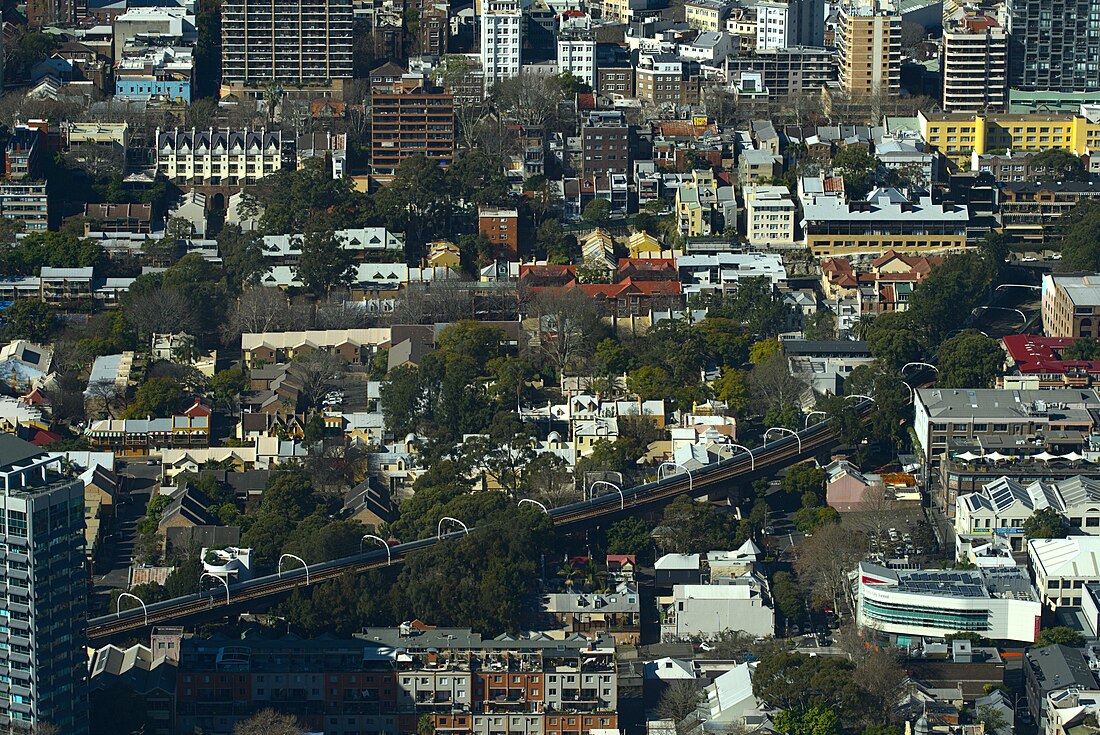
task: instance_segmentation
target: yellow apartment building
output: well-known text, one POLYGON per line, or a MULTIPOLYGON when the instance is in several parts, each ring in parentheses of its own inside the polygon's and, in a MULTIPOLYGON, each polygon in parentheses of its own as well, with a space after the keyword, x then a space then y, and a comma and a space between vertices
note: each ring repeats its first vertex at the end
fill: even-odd
POLYGON ((919 132, 927 144, 962 168, 970 169, 971 153, 983 154, 1010 149, 1016 152, 1039 151, 1055 148, 1070 151, 1079 156, 1100 146, 1100 119, 1094 120, 1079 114, 1000 114, 990 115, 955 113, 927 113, 922 111, 918 113, 919 132))

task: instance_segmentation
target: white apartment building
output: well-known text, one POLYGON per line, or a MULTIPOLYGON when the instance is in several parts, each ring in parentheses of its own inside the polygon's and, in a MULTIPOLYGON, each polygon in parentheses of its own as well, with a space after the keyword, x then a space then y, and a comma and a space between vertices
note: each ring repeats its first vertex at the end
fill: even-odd
POLYGON ((748 242, 753 245, 769 247, 793 244, 795 239, 795 206, 789 190, 784 186, 766 185, 747 185, 745 191, 746 233, 748 242))
POLYGON ((487 93, 495 82, 518 76, 522 65, 523 23, 523 13, 519 0, 487 0, 484 4, 481 19, 480 53, 485 87, 487 93))
POLYGON ((959 535, 994 535, 1006 538, 1014 551, 1023 551, 1024 523, 1035 511, 1050 508, 1059 513, 1076 534, 1100 535, 1100 481, 1079 476, 1056 482, 1035 481, 1025 486, 1007 477, 1002 477, 986 485, 980 491, 956 497, 955 531, 959 535))
POLYGON ((700 584, 674 585, 671 598, 661 598, 662 616, 661 629, 662 641, 696 637, 710 638, 726 630, 741 631, 753 636, 772 636, 775 632, 775 615, 771 602, 766 595, 765 583, 753 575, 745 575, 731 580, 727 578, 716 584, 700 584))
POLYGON ((735 291, 741 279, 766 276, 775 288, 786 281, 787 273, 779 253, 755 252, 733 253, 729 252, 682 255, 675 259, 685 297, 689 298, 695 294, 735 291))
POLYGON ((989 15, 970 16, 944 26, 942 43, 943 97, 943 109, 947 112, 972 113, 1004 111, 1007 105, 1008 37, 1005 28, 989 15))
POLYGON ((780 0, 767 0, 756 5, 756 50, 780 49, 788 47, 788 22, 790 8, 787 3, 780 0))
POLYGON ((594 33, 588 29, 571 29, 562 31, 558 38, 557 47, 557 57, 559 73, 569 72, 580 81, 596 89, 596 43, 594 33))
POLYGON ((859 627, 890 635, 906 642, 917 636, 941 637, 960 632, 974 632, 993 640, 1033 642, 1039 629, 1042 606, 1035 598, 1027 574, 1017 567, 970 570, 893 570, 868 562, 862 562, 850 575, 856 597, 856 616, 859 627))
POLYGON ((113 27, 113 38, 112 47, 113 57, 116 61, 122 59, 127 42, 146 42, 152 45, 183 45, 192 43, 197 39, 196 20, 193 8, 173 6, 166 7, 157 6, 153 7, 132 7, 115 17, 113 27))
POLYGON ((1071 536, 1063 539, 1030 539, 1027 543, 1028 561, 1035 587, 1043 604, 1053 609, 1062 606, 1081 606, 1084 585, 1100 583, 1100 538, 1093 536, 1071 536))
POLYGON ((157 171, 177 184, 238 185, 251 184, 282 169, 282 139, 280 131, 236 131, 220 129, 163 130, 158 128, 156 133, 157 149, 157 171))
POLYGON ((46 183, 42 181, 14 180, 0 181, 0 216, 20 222, 24 230, 30 232, 47 230, 49 222, 49 200, 46 183))

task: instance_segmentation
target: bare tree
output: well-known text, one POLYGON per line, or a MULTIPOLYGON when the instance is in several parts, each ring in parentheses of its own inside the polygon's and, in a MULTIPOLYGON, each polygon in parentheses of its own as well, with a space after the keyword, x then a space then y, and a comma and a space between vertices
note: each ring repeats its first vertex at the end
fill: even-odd
POLYGON ((474 317, 471 283, 448 279, 430 283, 410 283, 404 290, 391 316, 391 324, 422 324, 444 322, 451 322, 474 317))
POLYGON ((595 305, 590 297, 579 289, 559 289, 543 291, 536 296, 528 309, 528 314, 537 320, 538 343, 542 354, 560 375, 583 359, 593 347, 591 338, 596 333, 599 319, 595 305))
POLYGON ((303 401, 309 410, 316 410, 321 404, 322 399, 329 386, 343 375, 344 362, 336 355, 320 349, 312 349, 296 356, 291 365, 291 371, 300 382, 303 401))
POLYGON ((99 412, 105 413, 108 419, 116 419, 115 410, 123 408, 126 400, 126 391, 115 383, 114 380, 101 380, 88 383, 86 395, 88 400, 86 404, 89 419, 99 418, 99 412))
POLYGON ((366 453, 363 447, 352 443, 341 445, 329 446, 317 453, 311 453, 304 465, 313 486, 319 494, 336 497, 363 479, 366 475, 367 461, 366 453))
POLYGON ((868 724, 877 724, 897 722, 897 705, 904 693, 907 676, 896 655, 883 648, 870 649, 864 645, 853 660, 856 664, 853 680, 865 694, 863 708, 868 724))
POLYGON ((781 353, 774 353, 758 363, 749 374, 748 379, 749 387, 754 399, 763 410, 773 407, 797 404, 806 389, 805 383, 791 374, 786 357, 781 353))
POLYGON ((894 493, 883 485, 875 485, 865 490, 858 511, 847 514, 845 521, 850 527, 863 533, 870 539, 882 538, 888 533, 889 529, 899 524, 899 512, 902 506, 895 498, 894 493))
POLYGON ((122 149, 113 145, 105 145, 93 144, 91 145, 78 145, 63 155, 64 160, 70 167, 82 169, 91 177, 97 179, 102 179, 122 170, 124 163, 124 153, 122 149))
POLYGON ((351 329, 367 327, 377 318, 365 310, 360 302, 330 300, 316 307, 313 314, 313 329, 351 329))
POLYGON ((671 720, 676 723, 677 733, 687 733, 696 722, 696 712, 701 699, 701 691, 696 681, 692 680, 678 680, 671 683, 662 694, 656 708, 658 716, 663 719, 671 720))
POLYGON ((293 716, 280 713, 273 709, 265 709, 260 711, 250 719, 237 724, 234 730, 234 735, 303 735, 304 731, 293 716))
POLYGON ((492 97, 504 117, 510 121, 527 126, 538 126, 550 129, 555 127, 559 117, 559 109, 565 97, 560 78, 556 76, 526 73, 497 82, 492 91, 492 97))
POLYGON ((826 524, 815 529, 814 534, 796 548, 795 568, 801 581, 805 583, 814 601, 820 605, 829 605, 838 615, 846 604, 849 585, 848 575, 863 558, 867 547, 866 536, 853 529, 841 524, 826 524))
POLYGON ((153 290, 136 294, 129 298, 124 311, 126 319, 136 331, 140 340, 146 341, 155 333, 173 333, 186 332, 195 335, 198 325, 198 321, 187 298, 175 288, 158 288, 153 290))
POLYGON ((907 49, 911 49, 915 47, 925 40, 927 33, 925 27, 920 23, 908 21, 903 21, 901 27, 901 40, 902 48, 907 49))
POLYGON ((237 339, 243 333, 263 333, 288 329, 292 320, 290 305, 285 293, 280 288, 260 287, 252 287, 245 290, 238 299, 235 309, 231 311, 223 328, 223 335, 227 341, 237 339))
POLYGON ((522 481, 521 495, 538 501, 549 507, 556 507, 583 499, 582 494, 577 486, 570 469, 563 459, 550 453, 544 453, 539 455, 526 466, 522 474, 522 481))

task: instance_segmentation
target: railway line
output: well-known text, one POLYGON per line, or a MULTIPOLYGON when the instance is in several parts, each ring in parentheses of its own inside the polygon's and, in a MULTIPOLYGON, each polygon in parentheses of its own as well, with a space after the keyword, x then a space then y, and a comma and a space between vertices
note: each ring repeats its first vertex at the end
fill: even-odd
MULTIPOLYGON (((137 631, 150 626, 176 622, 222 610, 229 612, 252 603, 335 578, 347 573, 360 573, 400 563, 412 552, 465 535, 466 531, 458 531, 389 547, 252 579, 238 584, 217 587, 194 594, 91 619, 87 631, 90 642, 98 642, 137 631)), ((690 473, 682 468, 662 479, 546 511, 557 527, 566 530, 609 520, 660 505, 681 494, 700 496, 725 483, 747 477, 755 472, 772 471, 811 455, 835 440, 829 417, 801 431, 767 443, 751 452, 741 452, 690 473)), ((865 421, 873 408, 872 401, 861 401, 857 408, 865 421)))

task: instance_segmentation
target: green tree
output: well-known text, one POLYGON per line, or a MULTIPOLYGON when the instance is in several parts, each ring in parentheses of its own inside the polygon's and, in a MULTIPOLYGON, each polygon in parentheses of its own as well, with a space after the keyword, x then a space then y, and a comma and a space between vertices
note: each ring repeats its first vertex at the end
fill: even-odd
POLYGON ((1010 252, 1008 240, 1004 234, 990 230, 978 244, 978 250, 988 262, 996 264, 999 269, 1003 266, 1010 252))
POLYGON ((823 496, 826 473, 812 461, 799 463, 790 467, 781 482, 784 492, 801 497, 807 493, 811 493, 818 497, 823 496))
POLYGON ((665 369, 652 365, 645 365, 629 373, 627 377, 627 389, 639 396, 644 400, 661 399, 672 394, 677 387, 673 378, 665 369))
POLYGON ((180 384, 176 381, 168 378, 154 377, 146 380, 139 388, 133 401, 123 414, 123 418, 146 418, 169 417, 182 407, 185 396, 180 384))
POLYGON ((767 339, 751 344, 749 351, 749 359, 752 364, 758 364, 775 354, 781 354, 782 348, 780 341, 777 339, 767 339))
POLYGON ((180 597, 199 592, 199 577, 203 570, 200 560, 196 558, 185 560, 176 566, 165 580, 164 587, 167 598, 180 597))
POLYGON ((831 311, 825 309, 816 312, 805 319, 802 330, 803 336, 806 340, 826 341, 836 339, 836 319, 831 311))
POLYGON ((606 338, 597 344, 593 354, 593 361, 596 374, 602 376, 610 376, 621 375, 630 369, 632 360, 632 354, 630 350, 618 341, 612 338, 606 338))
POLYGON ((211 379, 210 384, 211 394, 215 402, 220 406, 227 408, 232 406, 241 392, 248 390, 250 383, 248 371, 242 368, 228 368, 216 372, 211 379))
POLYGON ((217 236, 218 249, 223 261, 227 285, 232 293, 239 293, 244 287, 258 284, 268 265, 264 261, 262 240, 257 232, 243 230, 240 225, 232 223, 224 226, 217 236))
POLYGON ((909 314, 924 340, 931 346, 936 346, 952 331, 961 320, 966 320, 976 307, 983 304, 997 270, 996 265, 989 262, 977 252, 950 256, 916 288, 910 298, 909 314))
POLYGON ((729 408, 734 414, 739 416, 744 414, 748 407, 749 397, 749 391, 745 372, 732 368, 725 368, 718 379, 714 381, 713 388, 718 399, 725 402, 729 408))
POLYGON ((719 296, 708 311, 708 317, 723 317, 732 319, 744 325, 750 334, 757 339, 773 338, 783 327, 787 313, 787 309, 768 276, 741 279, 736 294, 719 296))
POLYGON ((412 250, 405 254, 411 258, 419 259, 419 249, 430 239, 440 235, 449 235, 452 229, 451 223, 453 196, 444 171, 436 161, 417 155, 404 159, 399 165, 391 184, 375 195, 374 199, 378 212, 389 228, 406 233, 406 246, 412 250))
POLYGON ((697 502, 687 495, 680 495, 665 508, 659 527, 661 532, 659 543, 666 552, 679 553, 699 553, 729 547, 735 534, 733 522, 727 514, 720 513, 712 506, 706 503, 697 502))
POLYGON ((967 330, 949 338, 940 345, 937 358, 937 385, 946 388, 992 388, 997 377, 1003 373, 1005 354, 998 342, 974 330, 967 330))
POLYGON ((447 169, 446 178, 453 186, 453 191, 463 199, 477 205, 504 206, 512 201, 511 188, 503 172, 502 162, 483 150, 476 149, 459 158, 447 169))
POLYGON ((835 709, 822 705, 816 705, 801 713, 786 710, 778 712, 773 719, 775 730, 786 735, 840 735, 841 730, 840 719, 835 709))
POLYGON ((1024 521, 1024 529, 1027 539, 1038 539, 1067 538, 1068 530, 1062 517, 1055 509, 1047 507, 1035 511, 1024 521))
POLYGON ((260 221, 261 230, 268 233, 299 233, 314 230, 324 231, 363 225, 364 221, 373 219, 374 212, 370 210, 371 200, 364 195, 353 190, 350 179, 333 179, 323 158, 309 159, 301 169, 285 168, 270 176, 263 177, 252 190, 256 201, 263 211, 260 221))
POLYGON ((1062 359, 1067 360, 1090 361, 1100 360, 1100 340, 1089 338, 1078 338, 1065 349, 1062 354, 1062 359))
POLYGON ((805 602, 801 590, 790 572, 781 571, 776 573, 773 578, 772 591, 778 609, 787 621, 797 622, 804 620, 806 611, 805 602))
POLYGON ((835 172, 843 175, 845 186, 852 200, 861 200, 866 196, 874 185, 879 162, 864 145, 852 144, 843 147, 834 155, 832 165, 835 172))
POLYGON ((649 527, 642 519, 633 516, 614 522, 608 531, 607 539, 608 543, 608 553, 617 554, 632 554, 641 556, 649 551, 653 545, 649 527))
POLYGON ((815 507, 803 507, 794 514, 793 521, 797 529, 805 534, 814 533, 819 527, 829 524, 839 523, 839 513, 833 508, 826 506, 817 506, 815 507))
MULTIPOLYGON (((398 579, 395 606, 402 619, 429 618, 438 625, 471 627, 489 636, 521 630, 526 599, 537 590, 540 559, 553 541, 553 527, 549 517, 537 508, 517 508, 500 493, 477 493, 495 496, 496 510, 480 521, 470 534, 443 545, 437 545, 410 553, 398 579)), ((469 516, 459 516, 470 525, 469 516)))
POLYGON ((354 278, 354 264, 351 251, 346 249, 341 241, 332 230, 310 232, 304 236, 301 246, 301 254, 297 267, 297 277, 315 297, 327 296, 333 288, 349 286, 354 278))
POLYGON ((898 370, 909 362, 920 361, 923 353, 922 345, 914 326, 912 317, 906 312, 892 312, 880 315, 862 325, 863 336, 872 355, 893 370, 898 370))
POLYGON ((1088 172, 1084 162, 1070 151, 1063 149, 1050 148, 1042 151, 1033 157, 1031 163, 1032 170, 1040 178, 1075 181, 1087 180, 1088 172))
POLYGON ((1062 256, 1060 268, 1070 271, 1100 271, 1100 203, 1091 199, 1084 199, 1058 220, 1064 234, 1061 250, 1062 256))
POLYGON ((610 219, 611 211, 611 202, 602 198, 595 198, 586 205, 582 214, 584 221, 588 224, 594 227, 601 227, 606 226, 610 219))
POLYGON ((48 341, 56 323, 56 318, 52 308, 43 302, 33 299, 26 298, 17 300, 0 314, 4 327, 4 335, 8 340, 23 339, 38 343, 44 343, 48 341))
POLYGON ((416 432, 425 415, 427 400, 418 367, 411 366, 399 366, 389 371, 380 388, 380 402, 387 427, 397 435, 401 436, 416 432))
POLYGON ((318 503, 309 480, 301 468, 294 467, 278 471, 269 480, 260 501, 254 522, 242 535, 242 545, 253 548, 258 565, 273 565, 280 555, 287 540, 298 526, 317 509, 318 503))
POLYGON ((761 657, 752 682, 753 693, 767 706, 783 710, 797 718, 817 707, 834 708, 842 715, 857 712, 862 694, 853 679, 854 664, 848 660, 834 657, 814 657, 783 650, 761 657))
POLYGON ((746 331, 736 320, 714 316, 707 316, 704 320, 696 324, 693 331, 701 335, 706 357, 722 366, 742 366, 749 358, 750 339, 746 331))
POLYGON ((1063 645, 1071 647, 1079 647, 1084 641, 1082 635, 1072 628, 1065 626, 1056 626, 1053 627, 1041 629, 1037 638, 1035 646, 1039 647, 1051 645, 1063 645))
POLYGON ((1001 709, 992 704, 983 704, 977 708, 975 715, 976 721, 984 726, 984 732, 992 735, 1009 726, 1009 721, 1001 709))

